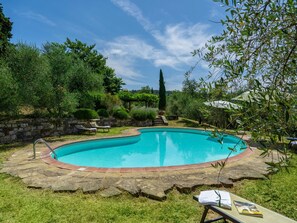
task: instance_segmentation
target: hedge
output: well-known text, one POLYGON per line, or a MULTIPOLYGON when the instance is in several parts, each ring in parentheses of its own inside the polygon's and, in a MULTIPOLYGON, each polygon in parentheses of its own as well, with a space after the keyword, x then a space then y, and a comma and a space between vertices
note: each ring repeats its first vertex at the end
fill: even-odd
POLYGON ((85 108, 79 108, 81 109, 77 109, 75 113, 74 111, 74 117, 78 119, 98 119, 99 117, 98 113, 94 110, 85 108))

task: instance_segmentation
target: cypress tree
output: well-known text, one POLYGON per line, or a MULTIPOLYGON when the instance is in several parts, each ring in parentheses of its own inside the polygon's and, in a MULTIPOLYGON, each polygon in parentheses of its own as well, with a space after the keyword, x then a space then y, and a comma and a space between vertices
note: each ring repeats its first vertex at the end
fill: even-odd
POLYGON ((166 92, 164 80, 163 75, 162 69, 160 69, 159 86, 159 110, 165 110, 166 108, 166 92))

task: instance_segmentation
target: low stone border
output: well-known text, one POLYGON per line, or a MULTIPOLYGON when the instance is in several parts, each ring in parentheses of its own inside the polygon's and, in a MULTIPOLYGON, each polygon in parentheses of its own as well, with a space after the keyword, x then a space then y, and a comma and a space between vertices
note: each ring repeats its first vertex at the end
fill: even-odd
MULTIPOLYGON (((20 178, 28 187, 50 189, 57 192, 66 191, 73 191, 81 190, 85 193, 93 193, 98 191, 104 197, 114 196, 126 191, 135 196, 145 196, 153 199, 160 200, 166 199, 166 193, 175 188, 180 192, 187 193, 202 185, 212 185, 210 186, 220 185, 217 180, 217 169, 211 167, 210 163, 206 164, 185 166, 182 168, 149 169, 141 168, 136 171, 125 171, 125 169, 119 169, 116 171, 107 168, 102 171, 93 170, 99 168, 85 168, 79 167, 71 168, 61 165, 52 165, 54 162, 43 162, 48 159, 43 155, 48 153, 48 149, 42 145, 38 146, 39 157, 33 160, 32 145, 28 145, 21 150, 17 151, 7 160, 3 162, 0 173, 6 173, 20 178)), ((266 161, 270 158, 263 158, 259 156, 261 152, 254 147, 251 147, 245 156, 241 155, 237 156, 229 161, 223 171, 220 180, 223 185, 231 187, 236 181, 244 179, 265 179, 264 175, 268 174, 266 161)), ((55 148, 63 144, 75 141, 69 141, 67 142, 56 142, 50 144, 55 148)), ((138 134, 136 130, 131 130, 123 133, 124 136, 138 134)))

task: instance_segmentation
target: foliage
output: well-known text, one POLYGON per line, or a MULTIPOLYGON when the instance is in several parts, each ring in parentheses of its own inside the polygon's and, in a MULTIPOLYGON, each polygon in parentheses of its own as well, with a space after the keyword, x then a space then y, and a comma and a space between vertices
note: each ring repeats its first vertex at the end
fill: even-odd
POLYGON ((135 94, 135 96, 136 100, 141 102, 145 102, 145 106, 147 107, 154 106, 155 103, 158 102, 158 96, 150 93, 137 93, 139 94, 135 94))
POLYGON ((118 107, 122 105, 122 103, 118 96, 119 95, 105 94, 103 98, 103 103, 107 109, 107 110, 110 114, 114 108, 114 107, 118 107))
POLYGON ((105 109, 98 109, 97 112, 100 118, 101 117, 109 117, 108 111, 105 109))
POLYGON ((0 92, 0 112, 4 112, 5 114, 12 115, 17 113, 18 105, 19 105, 18 100, 18 88, 17 84, 12 75, 12 73, 5 62, 0 60, 0 87, 1 85, 0 92))
POLYGON ((96 90, 100 89, 102 86, 102 82, 100 78, 97 77, 99 76, 95 73, 87 66, 81 61, 77 60, 71 64, 73 65, 68 69, 67 74, 69 78, 68 83, 68 88, 70 92, 74 92, 82 94, 84 94, 89 91, 96 90))
POLYGON ((53 86, 51 84, 50 75, 50 68, 49 64, 47 60, 36 47, 20 43, 15 45, 15 47, 10 47, 6 59, 8 65, 17 84, 18 96, 20 105, 30 105, 36 108, 45 108, 49 102, 50 95, 53 90, 53 86))
MULTIPOLYGON (((114 71, 105 65, 106 59, 94 49, 94 45, 89 46, 77 40, 73 43, 68 39, 66 43, 62 44, 56 43, 47 43, 43 46, 42 51, 34 46, 21 43, 14 45, 9 45, 6 49, 6 55, 3 62, 1 82, 5 83, 6 86, 1 92, 2 103, 4 108, 0 110, 4 112, 4 110, 16 111, 17 107, 31 107, 35 114, 46 111, 45 115, 58 118, 68 116, 74 112, 77 107, 95 109, 105 108, 110 112, 115 105, 122 105, 117 95, 108 94, 104 95, 102 92, 104 88, 103 84, 104 72, 108 72, 108 77, 112 77, 114 71), (11 102, 10 106, 4 106, 9 98, 11 98, 11 102), (16 84, 13 88, 15 92, 12 94, 12 83, 16 84)), ((116 89, 112 80, 110 83, 112 89, 116 89)), ((119 90, 111 92, 114 93, 119 90)))
POLYGON ((133 119, 138 121, 153 120, 156 118, 156 114, 157 114, 155 109, 145 108, 133 108, 130 113, 130 115, 133 119))
POLYGON ((150 108, 149 110, 147 107, 147 119, 149 120, 153 120, 151 121, 155 120, 157 114, 156 109, 150 108))
POLYGON ((185 111, 186 105, 185 94, 182 92, 178 91, 174 91, 173 93, 168 96, 168 102, 167 111, 169 115, 175 115, 180 116, 184 114, 184 109, 185 111))
POLYGON ((89 96, 93 97, 92 98, 92 103, 94 103, 94 107, 96 111, 97 110, 101 108, 106 109, 107 109, 107 105, 105 103, 105 94, 100 92, 94 91, 90 92, 89 91, 89 96))
POLYGON ((67 52, 72 55, 79 60, 84 62, 97 73, 100 73, 106 64, 106 58, 104 58, 102 54, 99 53, 94 49, 96 45, 92 45, 88 46, 88 45, 76 39, 74 40, 76 41, 72 41, 68 38, 67 38, 65 43, 64 44, 65 47, 67 52))
POLYGON ((128 91, 120 91, 118 95, 121 100, 125 102, 134 101, 136 100, 133 93, 132 93, 128 91))
POLYGON ((112 94, 112 95, 117 94, 121 90, 123 85, 125 85, 125 84, 122 79, 116 76, 115 73, 114 69, 107 67, 106 68, 104 74, 103 83, 104 89, 105 87, 105 92, 112 94))
POLYGON ((166 92, 164 80, 162 69, 160 69, 159 84, 159 110, 165 110, 166 108, 166 92))
MULTIPOLYGON (((227 14, 226 18, 221 20, 224 30, 221 35, 215 36, 207 43, 204 49, 195 50, 193 55, 199 55, 206 61, 213 70, 210 74, 209 78, 220 77, 220 83, 224 83, 230 89, 238 88, 238 83, 242 83, 242 87, 257 92, 258 96, 245 102, 243 109, 237 111, 233 118, 240 124, 238 128, 245 129, 250 129, 255 140, 263 138, 270 141, 269 145, 274 145, 283 139, 283 136, 290 134, 287 127, 296 121, 296 72, 297 50, 297 2, 292 0, 281 1, 273 0, 234 0, 232 1, 222 0, 216 2, 220 2, 225 6, 227 14)), ((264 154, 268 154, 274 146, 269 146, 264 154)), ((286 158, 283 165, 288 161, 286 158)))
MULTIPOLYGON (((183 115, 186 117, 191 119, 198 120, 200 124, 204 121, 207 120, 208 123, 212 121, 209 119, 213 117, 213 116, 210 115, 210 109, 205 106, 201 100, 197 99, 193 99, 188 102, 187 107, 185 110, 184 108, 183 115)), ((224 118, 223 117, 218 115, 214 115, 214 117, 217 117, 220 119, 220 118, 224 118)))
POLYGON ((129 108, 127 109, 131 110, 131 102, 144 102, 145 106, 148 107, 153 107, 156 103, 158 100, 158 96, 150 93, 134 93, 127 91, 122 91, 118 93, 120 99, 126 103, 130 104, 128 106, 129 108))
POLYGON ((83 108, 79 108, 81 109, 78 109, 73 113, 75 118, 80 119, 98 119, 99 117, 98 113, 95 111, 91 109, 83 108))
POLYGON ((73 63, 73 61, 70 55, 65 54, 65 46, 55 43, 48 43, 44 45, 44 54, 49 62, 50 66, 50 82, 52 85, 53 89, 50 96, 50 101, 47 108, 52 116, 57 117, 62 117, 71 113, 74 112, 78 104, 77 94, 68 90, 70 77, 71 72, 69 72, 73 63))
POLYGON ((11 32, 12 28, 12 24, 13 24, 7 16, 6 18, 3 12, 3 7, 1 2, 0 4, 0 57, 4 57, 7 47, 8 47, 10 38, 12 38, 12 34, 11 32))
POLYGON ((115 109, 114 107, 113 113, 113 117, 121 120, 128 119, 129 117, 129 115, 126 110, 120 107, 116 107, 115 109))
MULTIPOLYGON (((99 80, 103 79, 103 85, 106 93, 108 93, 115 94, 119 92, 124 84, 123 80, 120 78, 116 77, 114 70, 107 66, 106 65, 106 58, 104 58, 102 54, 98 53, 95 49, 96 44, 92 45, 88 45, 78 40, 72 41, 68 38, 64 44, 68 53, 73 55, 73 56, 79 60, 84 62, 92 71, 96 73, 99 80)), ((99 90, 101 89, 96 89, 99 90)))
POLYGON ((144 93, 149 94, 153 93, 153 89, 151 88, 147 85, 148 86, 141 87, 141 89, 137 92, 140 93, 144 93))
POLYGON ((95 98, 87 92, 85 92, 78 95, 78 106, 79 108, 83 108, 96 109, 95 105, 96 101, 96 98, 95 98))

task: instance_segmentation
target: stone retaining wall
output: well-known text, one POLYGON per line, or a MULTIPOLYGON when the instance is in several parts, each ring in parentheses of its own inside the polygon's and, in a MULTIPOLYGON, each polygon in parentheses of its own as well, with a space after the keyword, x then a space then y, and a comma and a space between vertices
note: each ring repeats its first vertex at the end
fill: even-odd
MULTIPOLYGON (((32 141, 39 138, 43 137, 63 135, 68 134, 73 134, 77 132, 74 126, 77 124, 84 124, 87 128, 88 120, 84 120, 84 121, 71 118, 59 120, 55 119, 49 119, 39 118, 37 119, 29 119, 9 120, 0 122, 0 143, 9 143, 17 141, 32 141)), ((113 118, 103 118, 105 119, 95 120, 93 121, 97 121, 98 125, 109 125, 113 127, 124 126, 152 126, 152 121, 137 122, 130 120, 117 120, 113 118)))

